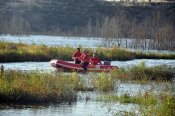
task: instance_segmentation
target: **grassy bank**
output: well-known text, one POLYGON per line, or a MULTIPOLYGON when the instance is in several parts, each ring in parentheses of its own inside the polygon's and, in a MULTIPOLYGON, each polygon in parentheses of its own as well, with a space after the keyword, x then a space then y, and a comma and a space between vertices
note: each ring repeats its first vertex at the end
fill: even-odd
MULTIPOLYGON (((76 49, 68 46, 66 47, 58 47, 60 46, 54 47, 50 47, 43 45, 38 45, 32 44, 34 45, 28 45, 21 43, 16 43, 6 42, 0 41, 0 62, 13 62, 32 61, 49 61, 52 59, 71 60, 72 60, 72 55, 76 49)), ((175 54, 167 54, 151 53, 133 52, 129 51, 128 49, 120 48, 115 47, 115 48, 108 49, 106 48, 98 48, 98 57, 102 60, 121 60, 121 61, 134 59, 138 58, 142 58, 161 59, 175 59, 175 54)), ((89 48, 86 49, 89 51, 90 58, 91 57, 93 53, 93 49, 89 48)))
POLYGON ((83 83, 82 83, 77 75, 73 73, 72 74, 69 79, 67 76, 59 75, 55 76, 45 73, 40 73, 36 71, 31 72, 13 71, 1 71, 0 80, 0 102, 3 103, 8 103, 27 104, 31 104, 36 103, 34 104, 41 103, 60 103, 64 102, 69 103, 76 101, 77 97, 77 91, 83 88, 83 83))

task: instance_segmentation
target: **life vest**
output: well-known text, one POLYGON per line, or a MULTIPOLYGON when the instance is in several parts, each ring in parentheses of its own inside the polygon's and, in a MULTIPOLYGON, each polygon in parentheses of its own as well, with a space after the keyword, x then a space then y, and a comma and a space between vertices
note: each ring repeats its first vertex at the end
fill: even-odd
POLYGON ((95 57, 91 58, 89 62, 90 62, 90 64, 96 65, 101 64, 101 62, 99 58, 95 57))
POLYGON ((80 56, 79 60, 80 58, 81 62, 89 62, 89 58, 88 54, 84 53, 80 56))

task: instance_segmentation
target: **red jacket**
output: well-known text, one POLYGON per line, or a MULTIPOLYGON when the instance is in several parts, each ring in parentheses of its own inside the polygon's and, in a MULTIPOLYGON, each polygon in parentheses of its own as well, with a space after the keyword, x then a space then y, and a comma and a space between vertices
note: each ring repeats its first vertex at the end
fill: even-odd
POLYGON ((80 62, 89 62, 89 58, 88 54, 84 53, 78 58, 82 61, 80 62))
POLYGON ((91 62, 89 63, 95 65, 102 64, 99 58, 96 57, 92 57, 94 58, 91 58, 89 62, 91 62))
POLYGON ((73 54, 74 60, 79 61, 79 57, 82 55, 80 51, 78 51, 73 54))

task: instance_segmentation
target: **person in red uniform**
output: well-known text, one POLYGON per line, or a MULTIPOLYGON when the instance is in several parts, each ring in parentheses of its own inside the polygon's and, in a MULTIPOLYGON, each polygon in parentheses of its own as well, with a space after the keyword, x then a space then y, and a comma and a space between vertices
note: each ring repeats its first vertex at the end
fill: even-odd
POLYGON ((99 58, 97 56, 96 58, 96 53, 94 53, 93 56, 89 61, 90 64, 94 65, 98 65, 98 64, 102 65, 102 64, 99 58))
POLYGON ((72 58, 74 59, 75 64, 80 64, 81 62, 81 60, 79 58, 82 54, 81 55, 80 48, 77 48, 77 51, 74 53, 72 58))
POLYGON ((83 68, 85 73, 87 71, 87 67, 89 64, 89 60, 88 51, 84 50, 83 54, 78 58, 81 60, 81 65, 83 68))

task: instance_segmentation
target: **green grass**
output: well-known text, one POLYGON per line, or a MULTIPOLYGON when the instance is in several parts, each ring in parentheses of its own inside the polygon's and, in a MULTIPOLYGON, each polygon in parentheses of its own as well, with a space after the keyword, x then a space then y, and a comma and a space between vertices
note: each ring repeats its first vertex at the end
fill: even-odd
MULTIPOLYGON (((34 45, 28 45, 21 43, 15 43, 0 41, 0 62, 13 62, 32 61, 49 61, 52 59, 68 60, 68 61, 72 60, 72 56, 76 49, 77 48, 69 47, 71 46, 61 47, 60 46, 54 47, 50 47, 43 45, 38 45, 32 44, 34 45)), ((115 47, 110 49, 106 48, 98 48, 98 57, 102 60, 110 60, 108 61, 117 60, 122 61, 129 60, 133 59, 140 58, 163 59, 175 59, 175 54, 166 54, 152 53, 132 52, 127 49, 115 47)), ((93 49, 89 48, 86 49, 89 51, 89 56, 92 57, 93 51, 93 49)))

